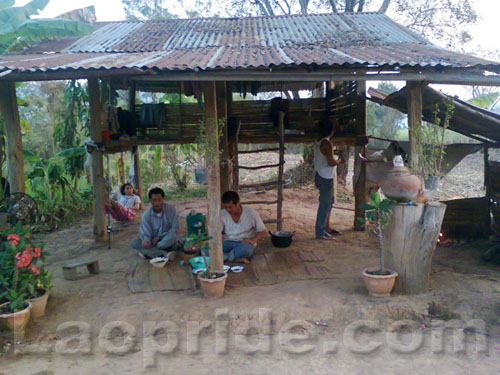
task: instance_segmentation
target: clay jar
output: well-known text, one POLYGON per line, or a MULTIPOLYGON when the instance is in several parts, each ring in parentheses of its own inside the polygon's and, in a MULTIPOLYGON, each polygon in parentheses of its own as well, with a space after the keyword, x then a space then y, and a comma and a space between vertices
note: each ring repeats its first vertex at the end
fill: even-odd
POLYGON ((406 167, 402 166, 393 166, 393 168, 388 171, 386 179, 382 181, 380 185, 385 196, 390 199, 400 202, 406 202, 416 198, 421 187, 421 182, 418 176, 412 175, 406 167))

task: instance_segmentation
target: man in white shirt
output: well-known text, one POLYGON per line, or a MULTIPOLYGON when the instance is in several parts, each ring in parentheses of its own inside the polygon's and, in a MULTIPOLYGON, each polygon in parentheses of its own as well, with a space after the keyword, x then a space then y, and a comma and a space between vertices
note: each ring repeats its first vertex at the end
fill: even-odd
POLYGON ((227 191, 222 196, 222 203, 223 209, 221 214, 222 226, 224 238, 223 245, 224 259, 231 261, 241 259, 250 258, 253 254, 258 241, 265 236, 265 226, 260 216, 257 211, 250 207, 242 207, 239 196, 235 191, 227 191))

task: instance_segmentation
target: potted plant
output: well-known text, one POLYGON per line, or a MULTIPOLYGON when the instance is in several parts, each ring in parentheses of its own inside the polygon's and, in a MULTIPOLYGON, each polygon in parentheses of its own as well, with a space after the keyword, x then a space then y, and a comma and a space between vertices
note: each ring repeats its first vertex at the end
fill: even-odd
POLYGON ((29 236, 31 229, 23 229, 20 222, 12 230, 2 236, 8 240, 4 242, 0 260, 2 271, 0 278, 0 283, 4 290, 0 297, 6 301, 2 306, 2 310, 5 328, 20 329, 26 325, 23 319, 38 318, 44 315, 45 309, 52 283, 51 274, 44 268, 44 263, 46 254, 41 247, 33 246, 30 242, 29 236), (20 315, 22 309, 26 310, 29 305, 29 314, 25 311, 20 315), (10 314, 16 314, 12 318, 10 314))
POLYGON ((29 268, 32 256, 25 251, 26 243, 24 236, 30 230, 22 230, 20 222, 16 227, 16 233, 10 233, 2 237, 8 241, 4 241, 0 253, 0 283, 2 292, 0 292, 0 320, 0 328, 12 331, 17 335, 22 338, 30 317, 31 307, 31 303, 27 301, 30 277, 27 273, 31 273, 34 268, 29 268))
POLYGON ((388 297, 394 286, 395 279, 398 275, 396 271, 384 268, 383 259, 383 240, 382 231, 388 224, 392 211, 392 207, 395 202, 389 199, 382 200, 377 192, 372 192, 370 196, 370 203, 362 205, 367 218, 357 218, 363 225, 376 234, 378 241, 378 248, 379 264, 378 268, 372 267, 364 269, 362 273, 365 285, 370 295, 378 297, 388 297))
POLYGON ((223 296, 227 276, 227 272, 216 272, 212 271, 212 265, 207 261, 206 254, 208 251, 208 240, 213 238, 203 233, 201 234, 192 234, 187 238, 189 238, 185 243, 185 247, 193 248, 199 250, 203 258, 206 270, 198 274, 198 278, 202 289, 207 296, 213 298, 219 298, 223 296))
POLYGON ((433 111, 433 123, 423 123, 420 129, 420 134, 415 137, 417 144, 417 151, 419 155, 419 160, 417 168, 417 173, 421 175, 424 179, 425 187, 428 190, 438 190, 439 181, 442 177, 442 169, 445 152, 445 135, 454 112, 454 106, 452 98, 444 100, 444 110, 440 109, 439 104, 436 105, 433 111))
POLYGON ((29 301, 32 305, 31 318, 38 319, 44 316, 46 307, 52 286, 52 278, 50 272, 46 270, 44 266, 40 266, 40 274, 37 274, 35 278, 35 287, 33 291, 30 296, 29 301))

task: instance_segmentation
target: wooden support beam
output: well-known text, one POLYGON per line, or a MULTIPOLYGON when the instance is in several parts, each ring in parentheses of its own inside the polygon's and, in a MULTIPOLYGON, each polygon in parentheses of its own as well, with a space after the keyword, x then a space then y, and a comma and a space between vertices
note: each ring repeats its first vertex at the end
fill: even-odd
POLYGON ((239 185, 238 187, 239 189, 252 188, 261 188, 273 186, 277 186, 282 183, 279 180, 277 181, 271 181, 262 183, 250 184, 239 185))
MULTIPOLYGON (((133 159, 135 175, 136 186, 134 186, 137 190, 139 196, 141 200, 141 209, 144 209, 144 199, 145 195, 144 194, 141 174, 140 161, 140 151, 138 145, 134 153, 133 159)), ((136 85, 133 81, 129 86, 128 97, 128 110, 134 114, 135 109, 136 93, 136 85)))
POLYGON ((487 204, 487 212, 488 220, 487 227, 490 228, 491 222, 491 203, 490 199, 491 195, 491 185, 489 180, 490 176, 489 160, 489 148, 486 144, 483 149, 484 151, 484 179, 485 193, 487 204))
POLYGON ((270 168, 274 168, 278 167, 283 164, 278 163, 277 164, 273 164, 257 166, 239 166, 240 169, 250 170, 254 170, 270 168))
MULTIPOLYGON (((356 170, 358 163, 360 172, 357 180, 354 186, 355 205, 354 226, 354 230, 365 230, 364 226, 356 218, 365 218, 365 212, 361 206, 366 202, 366 163, 359 158, 359 148, 356 148, 355 157, 355 170, 356 170)), ((356 117, 355 121, 356 135, 359 137, 365 137, 367 132, 366 111, 366 98, 365 94, 366 88, 366 82, 357 81, 356 117)))
POLYGON ((24 193, 25 189, 24 164, 21 133, 20 121, 17 102, 15 83, 10 81, 0 82, 0 100, 2 113, 5 123, 7 146, 7 162, 8 178, 11 193, 19 192, 24 193))
MULTIPOLYGON (((96 241, 106 241, 106 222, 104 206, 105 194, 104 177, 103 154, 101 150, 95 150, 92 154, 92 175, 93 187, 94 209, 94 235, 96 241)), ((88 82, 90 113, 90 138, 99 145, 102 141, 102 121, 101 117, 102 111, 100 100, 100 92, 98 79, 94 78, 89 78, 88 82)))
POLYGON ((416 168, 419 163, 419 153, 417 140, 420 136, 422 120, 422 83, 416 82, 407 82, 407 97, 408 117, 409 139, 410 145, 409 164, 411 168, 416 168))
POLYGON ((230 189, 229 176, 230 172, 229 171, 230 166, 228 133, 227 122, 228 115, 227 106, 227 87, 226 82, 216 82, 217 110, 217 114, 218 122, 221 127, 219 131, 220 135, 219 144, 221 158, 220 163, 220 170, 221 192, 225 192, 230 189))
POLYGON ((217 103, 215 82, 206 82, 203 86, 205 113, 205 119, 206 135, 208 144, 206 157, 208 170, 208 189, 207 193, 208 199, 208 233, 213 239, 209 241, 210 269, 213 272, 223 272, 222 230, 221 223, 221 191, 220 178, 219 155, 219 140, 217 114, 217 103))

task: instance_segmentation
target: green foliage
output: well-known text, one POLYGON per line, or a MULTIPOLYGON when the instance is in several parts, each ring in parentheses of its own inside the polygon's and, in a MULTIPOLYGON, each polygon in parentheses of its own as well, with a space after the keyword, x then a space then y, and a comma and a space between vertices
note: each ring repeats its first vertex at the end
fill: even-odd
POLYGON ((13 1, 5 0, 0 3, 0 54, 24 49, 44 40, 52 40, 61 38, 67 36, 76 36, 88 34, 93 31, 92 25, 86 23, 60 18, 45 19, 39 18, 31 20, 31 16, 38 15, 47 5, 50 0, 33 0, 21 7, 15 7, 13 1))
POLYGON ((156 20, 176 18, 176 16, 169 12, 167 8, 163 6, 166 2, 162 0, 121 0, 125 13, 127 20, 156 20))
POLYGON ((365 211, 365 218, 358 217, 357 219, 363 226, 367 226, 369 230, 376 234, 378 240, 379 260, 379 268, 378 272, 383 273, 384 267, 382 254, 383 250, 383 243, 382 232, 389 222, 392 213, 392 209, 395 202, 389 199, 382 200, 378 192, 372 192, 370 196, 370 202, 367 204, 363 204, 362 207, 365 211))
POLYGON ((419 163, 417 167, 417 172, 424 177, 433 176, 441 176, 441 169, 445 153, 445 149, 446 139, 445 140, 446 131, 449 126, 450 119, 453 117, 454 109, 453 99, 451 98, 445 101, 445 111, 441 111, 437 103, 433 111, 434 123, 428 123, 424 122, 419 130, 420 134, 415 135, 416 142, 419 155, 419 163))
POLYGON ((89 136, 89 105, 88 90, 84 87, 80 81, 74 80, 70 80, 64 88, 61 108, 56 111, 56 125, 54 131, 54 139, 58 144, 61 149, 73 148, 81 145, 83 138, 89 136))
MULTIPOLYGON (((396 140, 399 131, 403 126, 404 114, 391 108, 368 101, 367 106, 367 126, 369 134, 378 137, 392 140, 396 140)), ((395 85, 389 82, 380 82, 377 89, 387 94, 390 94, 397 91, 398 89, 395 85)), ((380 146, 378 142, 374 142, 374 146, 380 146)))

